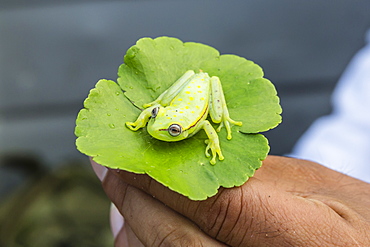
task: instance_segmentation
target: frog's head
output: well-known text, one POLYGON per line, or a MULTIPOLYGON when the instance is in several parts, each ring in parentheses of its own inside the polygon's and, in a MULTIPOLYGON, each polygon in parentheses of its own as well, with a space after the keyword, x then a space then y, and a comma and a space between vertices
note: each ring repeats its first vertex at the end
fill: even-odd
POLYGON ((148 133, 155 138, 160 140, 169 142, 172 141, 179 141, 187 138, 188 137, 188 133, 187 131, 183 131, 183 129, 181 125, 177 123, 172 123, 167 126, 159 125, 154 123, 152 124, 148 124, 147 129, 148 133))
POLYGON ((169 142, 182 140, 188 137, 188 132, 184 130, 184 129, 180 123, 176 122, 172 122, 168 120, 167 119, 162 113, 159 107, 155 107, 157 108, 153 108, 151 118, 148 123, 147 128, 148 133, 155 138, 160 140, 169 142))

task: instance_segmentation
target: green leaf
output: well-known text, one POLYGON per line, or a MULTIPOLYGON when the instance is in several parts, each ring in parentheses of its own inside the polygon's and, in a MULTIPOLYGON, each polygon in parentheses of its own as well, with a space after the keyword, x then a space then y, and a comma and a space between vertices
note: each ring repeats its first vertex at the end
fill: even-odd
POLYGON ((243 121, 243 125, 240 130, 245 133, 254 133, 263 132, 275 127, 281 122, 281 115, 282 111, 274 85, 269 80, 262 78, 263 74, 262 69, 254 63, 244 58, 233 55, 221 55, 219 59, 206 61, 203 65, 204 71, 207 71, 210 75, 214 75, 219 77, 221 81, 230 115, 234 119, 243 121))
POLYGON ((281 121, 281 109, 275 89, 271 82, 264 78, 262 69, 252 62, 234 55, 221 55, 212 47, 197 43, 184 43, 174 38, 160 37, 155 39, 143 38, 128 50, 118 71, 118 84, 108 80, 100 80, 84 102, 84 107, 77 116, 75 133, 77 137, 76 144, 79 151, 92 157, 97 162, 108 167, 121 169, 137 173, 145 173, 171 189, 194 200, 202 200, 215 195, 220 186, 227 187, 239 186, 247 181, 261 165, 261 161, 267 156, 269 148, 267 139, 259 133, 277 126, 281 121), (232 126, 233 137, 230 141, 226 139, 226 130, 222 129, 219 135, 221 148, 225 159, 213 165, 209 164, 210 159, 205 156, 205 141, 207 137, 203 130, 187 140, 176 142, 165 142, 152 138, 144 128, 135 132, 128 129, 124 123, 128 121, 135 121, 143 104, 153 101, 157 97, 189 69, 196 71, 202 70, 212 76, 218 76, 221 80, 231 118, 244 123, 242 127, 232 126))
POLYGON ((209 46, 197 43, 184 43, 175 38, 164 37, 160 37, 155 39, 145 38, 140 39, 135 46, 131 47, 127 52, 124 58, 124 63, 119 67, 118 76, 118 82, 122 88, 126 92, 126 96, 132 100, 138 107, 142 107, 142 105, 151 101, 168 88, 189 69, 197 71, 200 69, 200 63, 211 59, 217 59, 219 56, 219 52, 213 48, 209 46))

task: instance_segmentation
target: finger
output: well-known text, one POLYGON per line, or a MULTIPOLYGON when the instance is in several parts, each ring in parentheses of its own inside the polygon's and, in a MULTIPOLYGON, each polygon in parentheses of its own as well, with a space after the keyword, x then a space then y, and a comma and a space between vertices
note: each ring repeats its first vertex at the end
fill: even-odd
POLYGON ((264 168, 256 172, 256 176, 266 182, 268 181, 281 189, 294 195, 303 197, 307 199, 317 200, 323 203, 336 213, 342 218, 348 220, 352 225, 359 221, 353 219, 357 217, 364 218, 370 221, 370 214, 369 210, 363 210, 363 208, 370 208, 370 185, 362 181, 322 166, 314 162, 289 158, 281 158, 274 156, 269 156, 264 163, 264 168))
POLYGON ((354 195, 358 195, 358 198, 355 203, 360 203, 360 201, 370 207, 370 195, 369 184, 354 178, 330 169, 311 161, 273 156, 268 156, 261 169, 257 170, 254 177, 273 186, 278 187, 282 190, 295 195, 302 196, 306 198, 311 197, 315 197, 330 196, 334 195, 344 203, 352 206, 354 201, 353 199, 354 195))
MULTIPOLYGON (((321 241, 323 237, 312 240, 312 236, 323 236, 323 233, 334 236, 333 240, 339 243, 341 236, 354 234, 353 229, 349 229, 348 225, 338 213, 319 200, 297 196, 279 188, 276 184, 284 184, 276 179, 274 183, 263 181, 269 177, 264 175, 255 176, 242 186, 229 189, 221 189, 217 195, 204 201, 193 201, 172 191, 145 175, 138 175, 122 171, 117 175, 124 181, 150 194, 179 213, 197 224, 204 232, 218 240, 232 246, 243 246, 257 244, 274 245, 278 243, 288 245, 301 245, 306 242, 312 245, 323 244, 314 241, 321 241), (328 229, 328 226, 336 226, 335 229, 328 229)), ((299 178, 304 179, 304 175, 296 172, 299 178)), ((279 176, 289 181, 289 177, 279 176)))
MULTIPOLYGON (((115 246, 141 246, 139 245, 129 245, 128 237, 126 233, 126 229, 124 226, 124 221, 123 217, 113 203, 111 204, 110 215, 110 223, 113 236, 115 240, 115 246)), ((103 181, 108 171, 109 170, 105 167, 98 164, 90 158, 90 161, 93 169, 100 181, 103 181)))
POLYGON ((257 170, 254 177, 278 187, 286 191, 292 192, 293 191, 308 192, 320 190, 324 188, 333 188, 333 185, 338 184, 338 178, 344 175, 310 161, 276 156, 268 156, 263 162, 261 169, 257 170), (322 184, 328 185, 323 188, 322 184))
POLYGON ((128 224, 126 224, 123 230, 124 231, 126 232, 127 239, 128 241, 128 245, 126 246, 133 247, 144 247, 145 245, 141 243, 141 242, 131 228, 128 224))
POLYGON ((133 232, 128 224, 124 224, 124 220, 123 217, 114 204, 112 203, 110 214, 111 230, 112 228, 113 235, 115 239, 115 246, 136 247, 140 247, 144 246, 133 232))
POLYGON ((123 228, 119 231, 115 239, 115 247, 143 247, 146 245, 143 245, 131 228, 128 224, 125 224, 123 228))
MULTIPOLYGON (((107 194, 120 212, 124 217, 126 222, 132 231, 144 246, 158 246, 162 245, 177 246, 225 246, 214 240, 201 231, 197 226, 151 196, 136 188, 127 184, 116 175, 116 171, 108 171, 108 172, 103 182, 103 186, 107 194)), ((124 236, 125 233, 121 230, 117 237, 124 236)), ((130 240, 128 232, 126 232, 127 239, 130 240)), ((121 240, 117 239, 117 243, 121 240)))
POLYGON ((118 234, 121 232, 124 226, 124 221, 123 217, 118 210, 114 204, 112 202, 110 212, 110 223, 113 236, 116 240, 118 234))
MULTIPOLYGON (((144 246, 138 239, 131 229, 128 224, 124 224, 124 218, 112 202, 110 212, 110 220, 111 228, 115 242, 115 246, 136 247, 140 247, 144 246)), ((103 181, 108 171, 107 168, 98 164, 91 159, 90 159, 92 167, 98 178, 103 181)))

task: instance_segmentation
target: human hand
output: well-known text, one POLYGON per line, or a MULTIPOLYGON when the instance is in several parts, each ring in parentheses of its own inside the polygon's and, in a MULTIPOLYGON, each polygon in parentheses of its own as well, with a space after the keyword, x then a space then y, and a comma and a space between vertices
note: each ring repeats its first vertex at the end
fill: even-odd
MULTIPOLYGON (((146 175, 139 175, 127 172, 108 169, 105 173, 99 172, 105 192, 125 219, 124 227, 116 233, 116 246, 197 246, 357 246, 370 246, 370 184, 366 183, 331 170, 313 162, 283 157, 269 156, 263 163, 262 167, 242 186, 229 189, 221 188, 217 195, 204 201, 193 201, 165 187, 146 175)), ((103 168, 92 161, 95 170, 103 168)))

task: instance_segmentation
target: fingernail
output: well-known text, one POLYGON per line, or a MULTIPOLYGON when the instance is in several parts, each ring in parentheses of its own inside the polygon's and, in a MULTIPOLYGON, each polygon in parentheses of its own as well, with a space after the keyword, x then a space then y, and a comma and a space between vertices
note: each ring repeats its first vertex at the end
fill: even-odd
POLYGON ((103 181, 107 173, 108 169, 105 167, 101 165, 100 165, 94 161, 90 158, 90 161, 93 169, 100 181, 103 181))
POLYGON ((110 218, 111 228, 114 238, 116 238, 119 232, 120 232, 124 225, 124 219, 114 204, 112 202, 110 212, 110 218))

